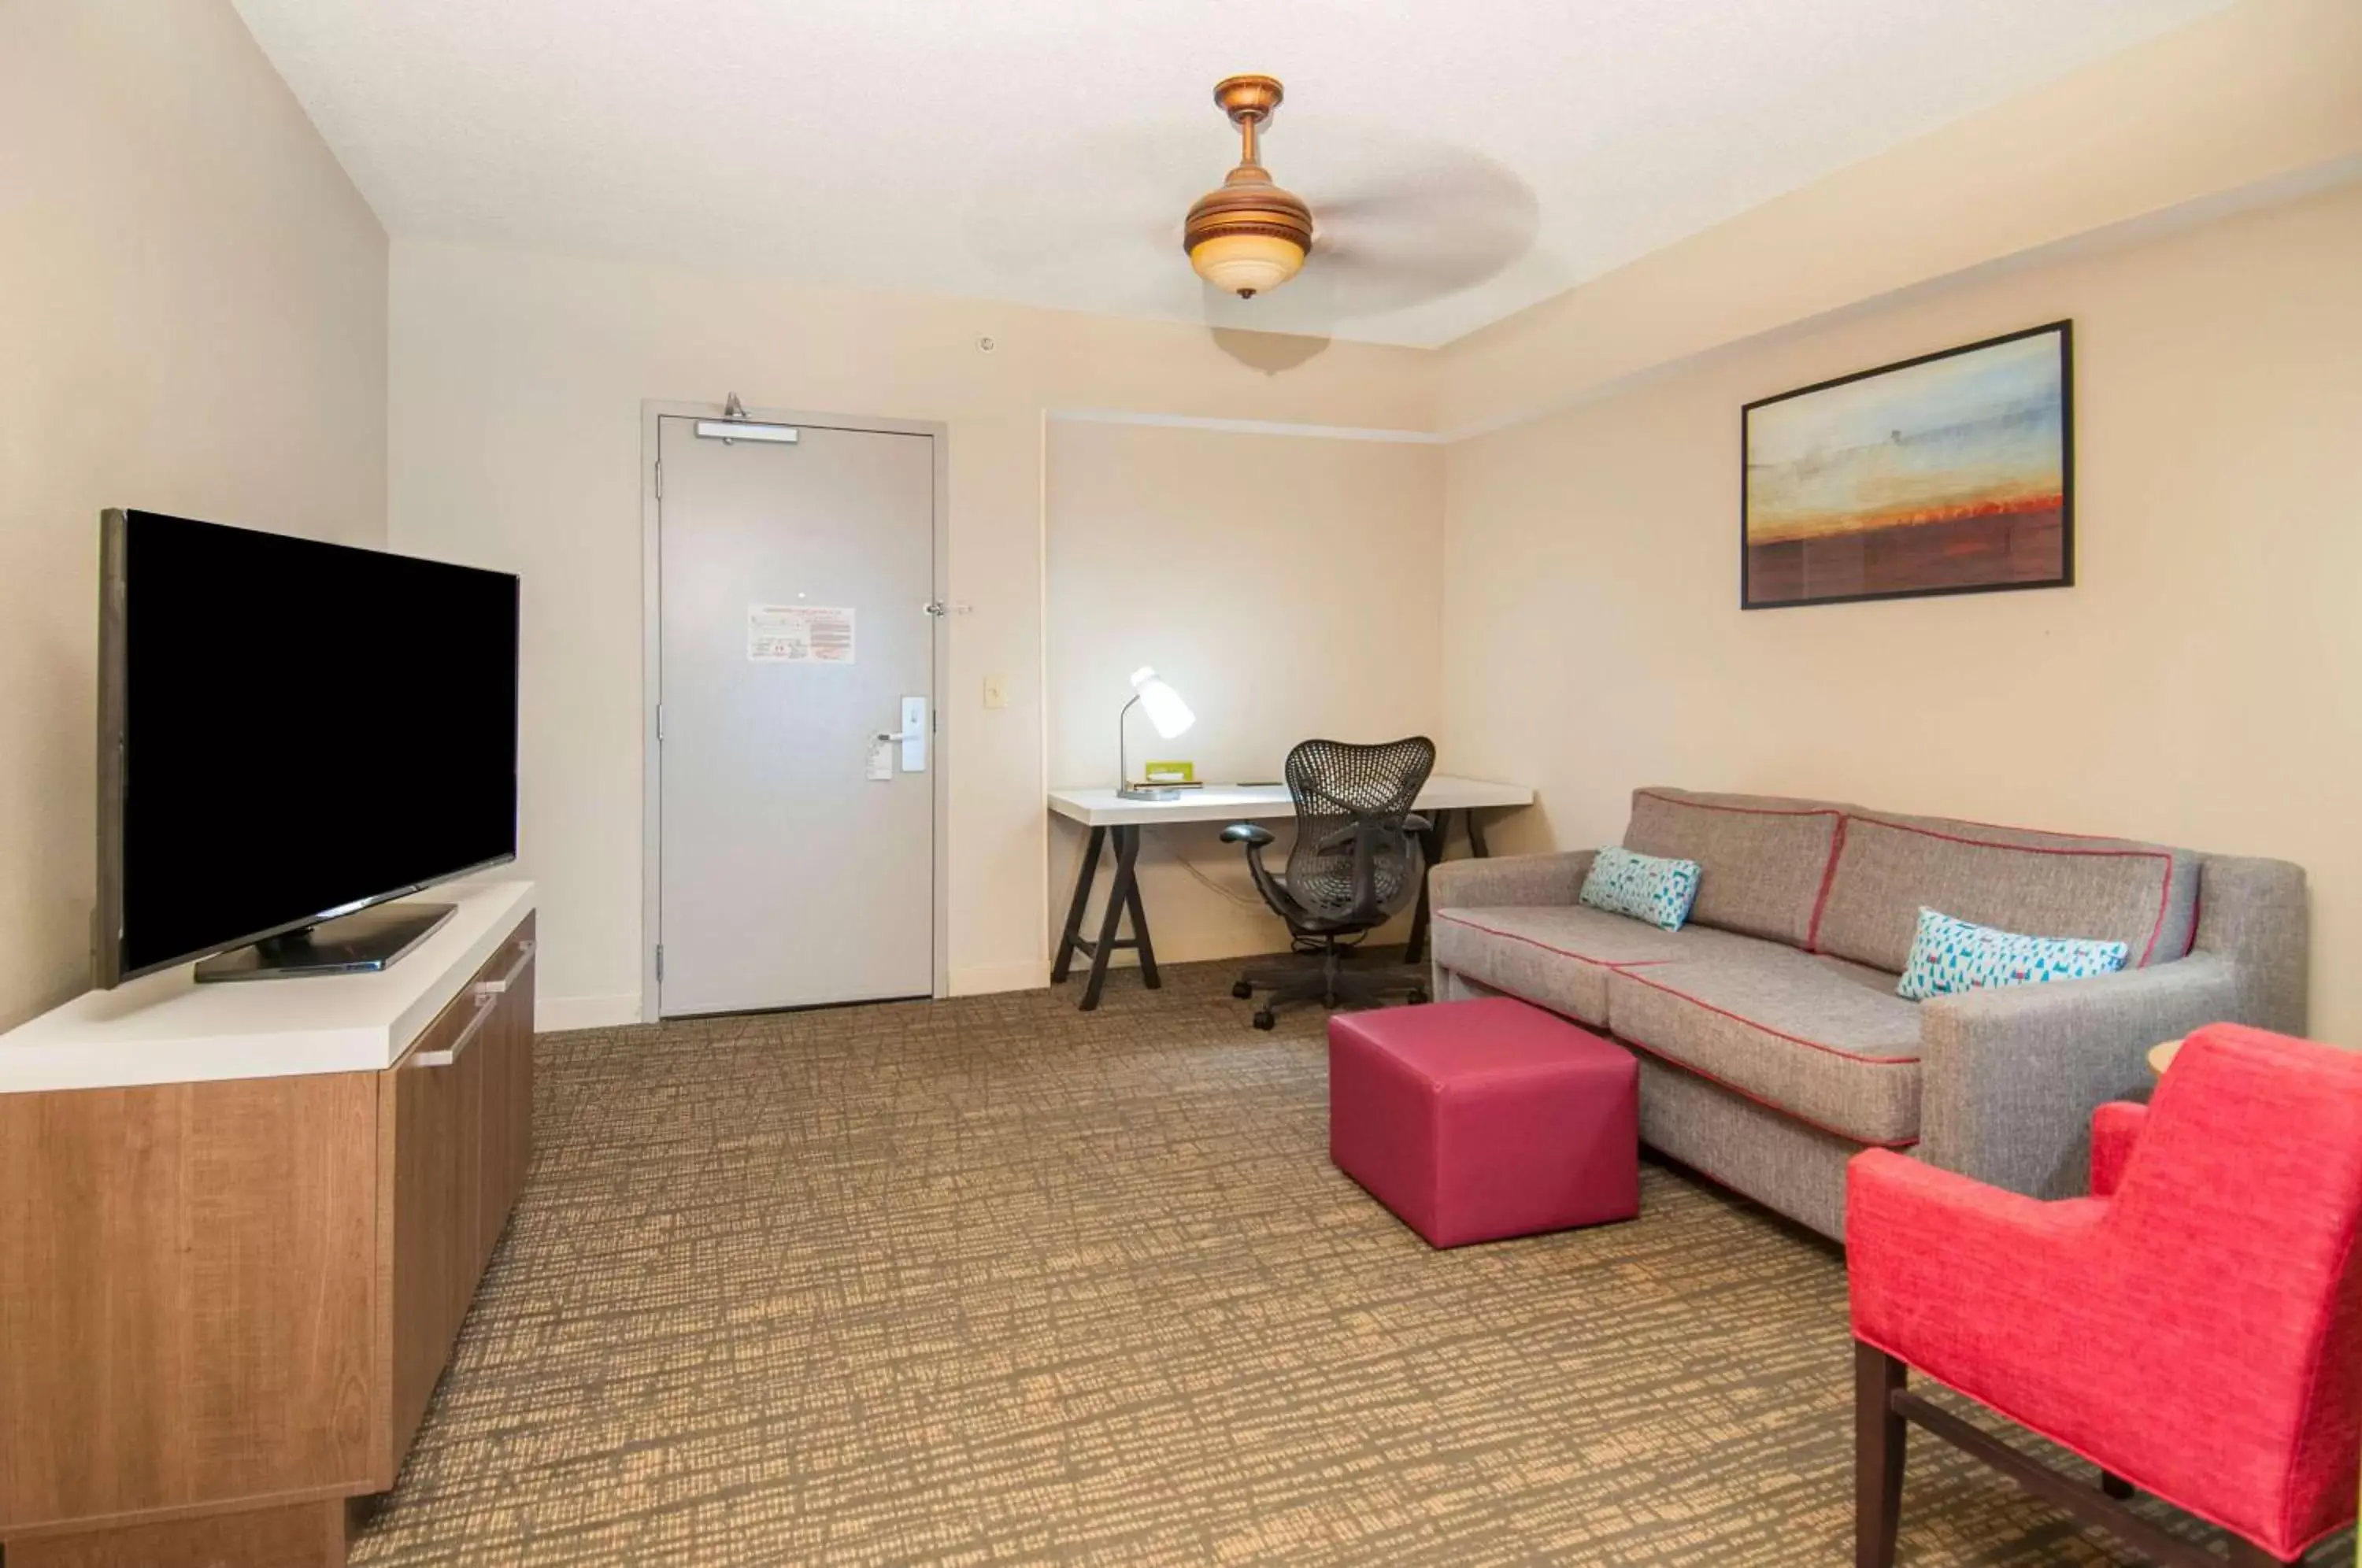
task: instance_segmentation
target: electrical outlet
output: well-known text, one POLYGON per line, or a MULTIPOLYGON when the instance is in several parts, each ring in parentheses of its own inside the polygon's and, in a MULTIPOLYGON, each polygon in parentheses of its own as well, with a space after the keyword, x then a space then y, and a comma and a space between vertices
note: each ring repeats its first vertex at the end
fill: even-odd
POLYGON ((988 709, 1005 709, 1009 704, 1007 677, 999 675, 988 675, 984 679, 984 706, 988 709))

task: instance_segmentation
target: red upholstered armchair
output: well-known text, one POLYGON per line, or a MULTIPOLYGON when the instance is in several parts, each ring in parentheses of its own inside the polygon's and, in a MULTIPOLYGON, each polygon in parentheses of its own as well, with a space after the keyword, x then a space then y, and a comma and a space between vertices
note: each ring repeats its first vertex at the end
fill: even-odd
POLYGON ((2287 1562, 2355 1518, 2357 1429, 2362 1414, 2362 1294, 2351 1254, 2362 1216, 2362 1055, 2230 1024, 2191 1034, 2148 1105, 2105 1104, 2092 1121, 2092 1197, 2047 1203, 2008 1193, 1882 1150, 1857 1156, 1849 1172, 1847 1230, 1857 1366, 1858 1565, 1884 1568, 1894 1557, 1906 1420, 1944 1437, 2165 1564, 2221 1562, 2113 1502, 2138 1487, 2231 1531, 2234 1563, 2287 1562), (1909 1391, 1912 1368, 2100 1465, 2100 1488, 2077 1484, 1909 1391))

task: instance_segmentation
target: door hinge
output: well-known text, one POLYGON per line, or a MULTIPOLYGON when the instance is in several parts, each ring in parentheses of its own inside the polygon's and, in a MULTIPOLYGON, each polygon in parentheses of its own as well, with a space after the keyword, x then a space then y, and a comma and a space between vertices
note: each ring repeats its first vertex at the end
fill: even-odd
POLYGON ((664 971, 664 946, 660 944, 655 946, 655 977, 658 981, 662 981, 664 971))
POLYGON ((663 494, 663 474, 661 459, 656 461, 654 467, 655 494, 657 499, 661 501, 663 494))
POLYGON ((665 740, 665 720, 663 704, 656 705, 655 719, 656 740, 660 744, 665 740))

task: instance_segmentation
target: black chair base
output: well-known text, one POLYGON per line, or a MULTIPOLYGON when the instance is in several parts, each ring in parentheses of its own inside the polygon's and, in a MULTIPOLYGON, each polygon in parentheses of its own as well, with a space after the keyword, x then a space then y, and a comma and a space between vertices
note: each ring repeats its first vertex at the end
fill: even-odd
POLYGON ((1347 961, 1352 948, 1333 941, 1324 941, 1317 953, 1308 953, 1296 964, 1248 969, 1233 985, 1232 995, 1247 1000, 1259 992, 1268 993, 1252 1020, 1259 1031, 1275 1028, 1277 1007, 1317 1000, 1328 1009, 1384 1005, 1391 998, 1416 1003, 1427 1001, 1429 977, 1424 966, 1399 964, 1355 966, 1347 961))

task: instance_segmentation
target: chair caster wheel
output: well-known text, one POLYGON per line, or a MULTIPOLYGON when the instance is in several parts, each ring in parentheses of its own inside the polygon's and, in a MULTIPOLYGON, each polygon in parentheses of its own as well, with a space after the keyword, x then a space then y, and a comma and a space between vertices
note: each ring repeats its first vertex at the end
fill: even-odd
POLYGON ((1421 988, 1413 988, 1407 994, 1407 1002, 1412 1005, 1427 1004, 1430 999, 1428 991, 1421 988))
POLYGON ((1254 1028, 1261 1031, 1272 1031, 1275 1026, 1276 1020, 1275 1012, 1269 1007, 1257 1010, 1252 1020, 1254 1028))
POLYGON ((1253 994, 1253 986, 1249 981, 1242 979, 1234 982, 1231 994, 1237 999, 1248 999, 1253 994))

